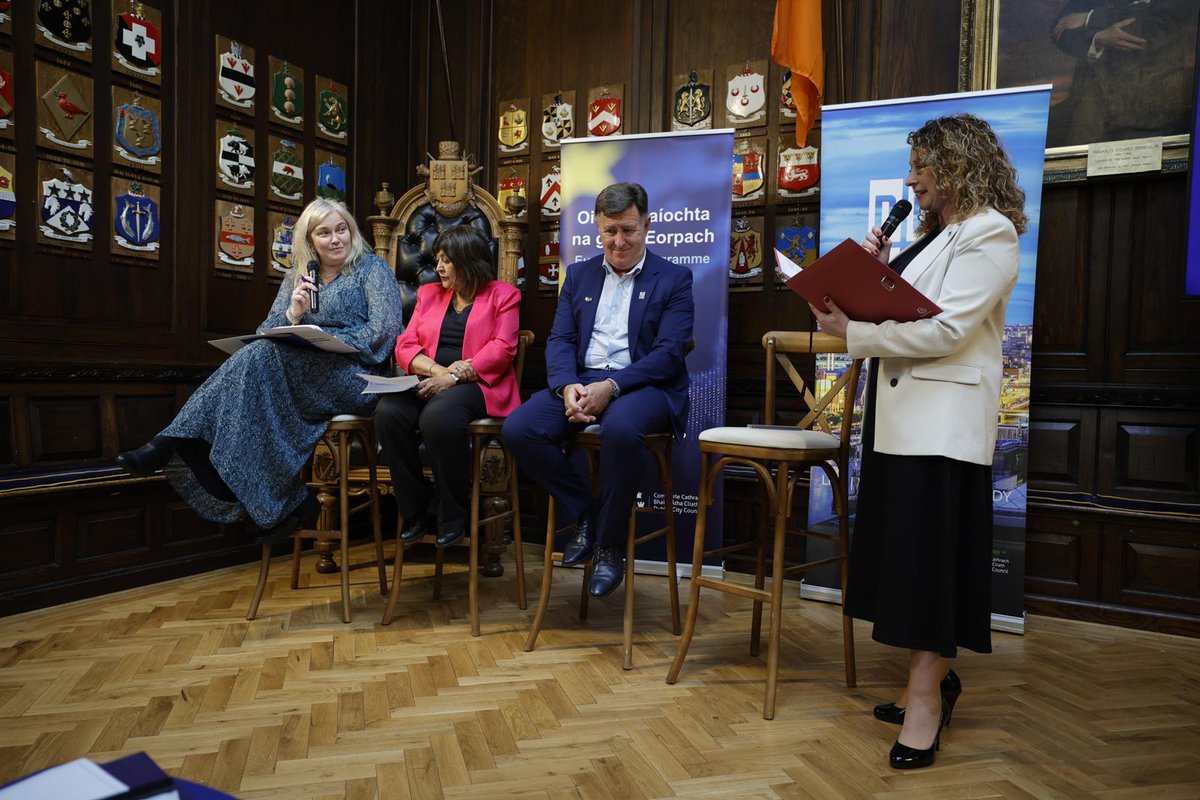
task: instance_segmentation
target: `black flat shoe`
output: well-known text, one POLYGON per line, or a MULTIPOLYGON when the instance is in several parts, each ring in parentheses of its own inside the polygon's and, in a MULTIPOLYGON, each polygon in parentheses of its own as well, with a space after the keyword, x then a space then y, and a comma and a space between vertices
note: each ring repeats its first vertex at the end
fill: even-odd
POLYGON ((570 567, 583 562, 592 556, 594 550, 595 532, 594 534, 595 521, 592 515, 586 512, 577 522, 574 535, 563 548, 563 554, 561 563, 562 567, 570 567))
POLYGON ((134 450, 121 452, 115 459, 117 464, 132 475, 140 477, 148 476, 163 468, 170 460, 174 453, 174 446, 172 441, 169 437, 155 436, 149 442, 134 450))
POLYGON ((436 518, 430 514, 422 514, 403 528, 399 536, 400 543, 408 544, 421 538, 426 535, 437 533, 437 525, 436 518))
POLYGON ((450 547, 465 537, 467 531, 462 527, 458 527, 447 531, 443 531, 438 534, 435 544, 436 548, 443 549, 450 547))
POLYGON ((625 570, 625 558, 614 548, 602 548, 596 548, 596 553, 592 563, 592 575, 588 585, 589 595, 596 598, 601 598, 610 594, 618 588, 623 581, 625 570))
MULTIPOLYGON (((949 725, 952 712, 956 702, 962 692, 962 685, 958 675, 951 669, 941 682, 940 687, 946 718, 945 725, 949 725)), ((874 707, 873 712, 876 719, 892 724, 903 725, 905 709, 893 703, 886 703, 874 707)))
POLYGON ((935 754, 940 748, 940 735, 943 727, 947 724, 949 716, 945 703, 943 703, 937 731, 932 746, 926 749, 913 748, 896 741, 889 754, 889 765, 894 768, 904 770, 924 768, 933 764, 935 759, 935 754))
POLYGON ((255 540, 259 544, 273 545, 288 540, 294 531, 314 528, 320 512, 320 505, 315 492, 310 490, 305 499, 282 520, 270 528, 263 531, 255 540))

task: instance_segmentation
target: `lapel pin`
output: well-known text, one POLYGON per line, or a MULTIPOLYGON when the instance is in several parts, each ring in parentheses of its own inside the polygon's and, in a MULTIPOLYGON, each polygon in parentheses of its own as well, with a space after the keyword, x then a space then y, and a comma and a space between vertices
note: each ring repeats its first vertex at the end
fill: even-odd
POLYGON ((646 292, 643 291, 639 292, 639 300, 644 300, 645 298, 645 293, 646 292))
POLYGON ((592 297, 590 296, 585 296, 585 302, 590 302, 592 301, 592 297))

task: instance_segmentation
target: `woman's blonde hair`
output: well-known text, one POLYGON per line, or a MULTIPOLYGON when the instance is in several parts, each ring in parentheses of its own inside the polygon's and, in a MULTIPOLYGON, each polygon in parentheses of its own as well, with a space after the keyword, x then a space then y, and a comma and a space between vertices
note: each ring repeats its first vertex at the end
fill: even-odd
POLYGON ((362 256, 372 251, 370 246, 362 235, 356 221, 345 204, 340 201, 319 197, 308 204, 301 214, 294 228, 291 259, 292 267, 290 278, 294 286, 299 284, 301 275, 307 274, 307 266, 310 260, 319 260, 311 242, 312 230, 331 213, 336 213, 346 221, 351 234, 348 255, 341 270, 343 274, 348 273, 362 256))
MULTIPOLYGON (((908 135, 907 142, 912 146, 914 163, 929 168, 933 174, 937 191, 946 193, 955 203, 956 221, 965 219, 987 207, 992 207, 1012 222, 1018 234, 1025 233, 1028 221, 1024 212, 1025 194, 1017 182, 1017 172, 990 125, 974 115, 962 113, 929 120, 924 126, 908 135)), ((918 231, 923 235, 938 227, 939 221, 936 214, 923 213, 918 231)))

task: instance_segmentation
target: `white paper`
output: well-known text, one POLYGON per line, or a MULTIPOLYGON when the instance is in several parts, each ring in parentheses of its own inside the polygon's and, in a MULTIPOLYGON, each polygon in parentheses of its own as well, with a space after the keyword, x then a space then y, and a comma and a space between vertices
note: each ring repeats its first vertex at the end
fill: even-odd
POLYGON ((421 379, 416 375, 408 375, 393 377, 389 377, 363 373, 359 373, 358 377, 363 378, 367 383, 361 394, 390 393, 407 391, 415 387, 421 379))
POLYGON ((775 249, 775 255, 777 266, 780 272, 786 280, 790 279, 801 272, 801 268, 779 250, 775 249))
POLYGON ((129 787, 88 759, 82 758, 43 771, 0 790, 0 800, 100 800, 128 791, 129 787))
POLYGON ((300 345, 307 345, 323 351, 346 354, 357 354, 358 350, 343 342, 315 325, 305 324, 306 325, 283 326, 265 329, 255 334, 211 340, 209 343, 223 351, 231 354, 254 341, 264 338, 291 341, 300 345))

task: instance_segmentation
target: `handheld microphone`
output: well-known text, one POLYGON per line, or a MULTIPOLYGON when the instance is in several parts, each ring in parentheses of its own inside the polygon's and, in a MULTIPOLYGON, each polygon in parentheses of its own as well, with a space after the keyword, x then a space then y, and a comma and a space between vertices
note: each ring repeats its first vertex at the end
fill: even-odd
POLYGON ((880 227, 883 237, 890 238, 892 234, 908 216, 912 210, 912 203, 906 199, 900 199, 893 207, 889 215, 880 227))
MULTIPOLYGON (((308 274, 315 287, 318 283, 319 267, 318 261, 314 259, 309 261, 307 268, 308 274)), ((310 311, 315 314, 319 312, 319 293, 316 288, 309 288, 310 306, 310 311)))

